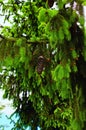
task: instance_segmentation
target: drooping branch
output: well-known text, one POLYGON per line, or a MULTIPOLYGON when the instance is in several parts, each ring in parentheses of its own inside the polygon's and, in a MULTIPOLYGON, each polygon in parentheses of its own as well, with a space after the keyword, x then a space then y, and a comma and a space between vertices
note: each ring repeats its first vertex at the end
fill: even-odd
POLYGON ((40 52, 43 53, 42 50, 44 49, 41 47, 46 46, 47 47, 46 43, 47 44, 50 43, 46 40, 34 41, 27 40, 27 38, 25 37, 21 37, 17 38, 13 37, 8 37, 1 35, 0 36, 0 51, 1 49, 0 54, 0 58, 1 62, 5 63, 4 62, 4 60, 9 57, 14 58, 20 56, 20 51, 21 49, 19 48, 24 48, 26 52, 27 51, 32 51, 30 52, 34 55, 38 55, 36 56, 37 58, 40 52), (36 48, 37 52, 35 50, 36 48), (29 45, 31 46, 28 46, 29 45))
POLYGON ((21 38, 23 41, 23 39, 26 40, 27 45, 28 44, 43 44, 48 43, 48 41, 43 39, 42 39, 39 41, 31 41, 26 39, 28 38, 22 37, 17 38, 11 37, 6 37, 0 34, 0 43, 3 39, 4 40, 11 42, 15 42, 19 39, 21 38))

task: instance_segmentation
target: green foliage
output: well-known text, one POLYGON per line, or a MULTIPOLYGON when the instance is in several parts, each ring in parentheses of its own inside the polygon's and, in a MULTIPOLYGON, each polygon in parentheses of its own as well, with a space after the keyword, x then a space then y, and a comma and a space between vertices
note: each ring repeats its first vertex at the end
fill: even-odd
POLYGON ((70 68, 71 67, 67 64, 64 66, 63 66, 60 64, 58 65, 57 66, 55 69, 54 73, 52 74, 54 78, 54 80, 58 81, 57 80, 57 79, 60 80, 62 80, 64 78, 69 78, 69 75, 71 71, 70 68))
MULTIPOLYGON (((1 82, 0 80, 1 88, 5 90, 3 97, 13 100, 13 105, 16 109, 15 113, 17 114, 19 118, 17 122, 15 123, 14 130, 20 129, 24 129, 31 125, 31 130, 37 129, 37 125, 43 130, 52 130, 56 129, 63 130, 80 130, 85 129, 86 115, 86 104, 85 106, 86 96, 85 92, 86 88, 85 86, 86 78, 86 50, 85 52, 86 44, 86 40, 85 33, 86 35, 86 30, 84 30, 84 19, 81 15, 81 10, 77 10, 77 8, 73 9, 74 3, 72 0, 61 0, 55 1, 57 4, 55 9, 49 8, 52 1, 48 1, 46 2, 41 0, 30 2, 32 1, 28 1, 17 3, 12 0, 8 0, 7 3, 0 1, 0 5, 2 6, 2 11, 5 15, 5 19, 11 23, 10 27, 6 26, 1 30, 0 45, 0 64, 1 70, 0 76, 1 82), (65 6, 70 3, 70 8, 65 6)), ((78 7, 85 3, 85 0, 75 0, 78 7)))

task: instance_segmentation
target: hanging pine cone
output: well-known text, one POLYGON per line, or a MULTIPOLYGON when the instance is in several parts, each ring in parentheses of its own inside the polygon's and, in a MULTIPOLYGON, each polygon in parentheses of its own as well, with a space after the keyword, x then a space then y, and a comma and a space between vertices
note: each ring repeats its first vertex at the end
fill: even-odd
POLYGON ((54 3, 54 0, 48 0, 48 3, 49 7, 52 7, 54 3))
POLYGON ((53 6, 54 2, 54 0, 43 0, 43 2, 47 2, 48 6, 51 8, 53 6))
POLYGON ((44 68, 45 64, 45 58, 43 56, 39 56, 38 58, 37 69, 38 74, 41 74, 44 68))

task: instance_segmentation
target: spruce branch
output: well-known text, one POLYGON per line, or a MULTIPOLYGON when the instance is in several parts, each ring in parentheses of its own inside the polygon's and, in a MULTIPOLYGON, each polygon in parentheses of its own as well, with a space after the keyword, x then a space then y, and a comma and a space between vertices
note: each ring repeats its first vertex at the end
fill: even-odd
POLYGON ((6 41, 15 42, 20 38, 26 40, 26 43, 29 44, 43 44, 48 43, 48 41, 44 39, 42 39, 39 41, 31 41, 26 39, 28 38, 22 37, 17 38, 11 37, 7 37, 0 34, 0 39, 3 40, 5 39, 6 41))

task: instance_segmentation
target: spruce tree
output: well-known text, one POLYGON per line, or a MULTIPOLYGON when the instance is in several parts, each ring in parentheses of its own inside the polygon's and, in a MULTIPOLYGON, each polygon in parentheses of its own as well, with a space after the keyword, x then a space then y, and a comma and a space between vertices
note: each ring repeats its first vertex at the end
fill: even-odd
POLYGON ((15 109, 15 113, 19 118, 15 124, 13 130, 25 130, 29 126, 31 126, 31 130, 37 130, 38 125, 41 130, 85 130, 86 118, 86 84, 85 86, 86 80, 86 45, 85 28, 84 24, 85 24, 83 13, 83 7, 86 3, 85 0, 36 0, 24 0, 26 1, 9 0, 5 1, 1 0, 0 1, 1 10, 5 17, 4 21, 9 21, 11 26, 5 26, 1 29, 0 34, 0 81, 1 87, 4 91, 3 98, 13 99, 13 105, 15 109), (54 9, 52 6, 56 5, 54 9))

